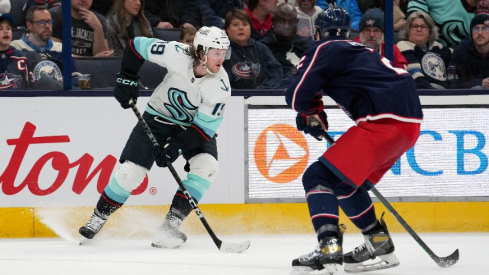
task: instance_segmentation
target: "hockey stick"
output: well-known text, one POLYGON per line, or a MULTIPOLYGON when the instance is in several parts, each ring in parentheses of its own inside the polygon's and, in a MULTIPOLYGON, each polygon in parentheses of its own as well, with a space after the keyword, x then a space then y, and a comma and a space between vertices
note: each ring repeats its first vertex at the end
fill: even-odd
MULTIPOLYGON (((455 264, 459 259, 459 250, 457 249, 450 255, 446 257, 440 257, 435 254, 424 242, 417 234, 407 223, 385 198, 375 187, 376 186, 371 185, 370 191, 376 196, 404 228, 415 240, 425 251, 440 267, 444 268, 449 267, 455 264)), ((330 145, 334 144, 334 141, 328 133, 324 130, 324 136, 327 141, 330 145)))
MULTIPOLYGON (((177 182, 180 188, 202 223, 216 245, 220 251, 234 253, 240 253, 247 250, 250 245, 250 240, 240 243, 229 243, 221 241, 215 234, 208 223, 193 197, 189 193, 179 176, 177 172, 174 168, 171 163, 167 162, 167 166, 177 182)), ((146 122, 139 111, 135 103, 131 99, 129 104, 137 117, 141 125, 151 141, 154 146, 159 146, 159 144, 146 122)))

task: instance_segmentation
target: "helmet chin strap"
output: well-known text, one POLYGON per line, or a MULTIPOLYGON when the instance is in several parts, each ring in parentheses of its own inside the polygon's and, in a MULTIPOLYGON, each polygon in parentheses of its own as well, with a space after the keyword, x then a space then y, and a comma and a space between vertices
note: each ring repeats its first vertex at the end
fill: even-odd
POLYGON ((205 59, 204 61, 202 60, 199 61, 201 62, 203 66, 209 74, 213 75, 216 74, 212 72, 208 67, 206 63, 207 63, 207 55, 204 55, 205 59))

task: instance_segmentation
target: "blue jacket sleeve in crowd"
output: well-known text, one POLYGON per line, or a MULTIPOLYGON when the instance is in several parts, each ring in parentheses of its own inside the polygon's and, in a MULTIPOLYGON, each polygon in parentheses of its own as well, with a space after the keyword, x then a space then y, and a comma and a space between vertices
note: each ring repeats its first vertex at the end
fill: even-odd
POLYGON ((201 1, 197 1, 197 5, 198 9, 200 12, 201 22, 203 26, 215 26, 221 29, 225 28, 224 27, 224 19, 222 18, 218 15, 216 13, 212 8, 207 0, 203 0, 201 1))
POLYGON ((274 56, 268 47, 261 43, 256 41, 255 44, 257 51, 263 55, 263 59, 264 64, 262 64, 265 68, 266 74, 265 79, 261 85, 256 88, 269 89, 275 89, 279 87, 282 81, 283 77, 283 70, 281 65, 278 61, 274 56))

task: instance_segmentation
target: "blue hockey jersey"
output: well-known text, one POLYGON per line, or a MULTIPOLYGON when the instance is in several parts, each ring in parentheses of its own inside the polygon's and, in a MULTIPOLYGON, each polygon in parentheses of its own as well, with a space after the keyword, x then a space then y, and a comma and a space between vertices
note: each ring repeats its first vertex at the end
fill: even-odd
POLYGON ((23 90, 29 88, 29 74, 26 62, 25 54, 17 50, 11 46, 5 51, 0 51, 0 91, 7 90, 23 90))
POLYGON ((286 91, 286 103, 299 113, 304 113, 313 108, 312 100, 316 93, 322 91, 333 99, 357 125, 361 121, 388 118, 406 122, 421 123, 423 116, 418 94, 412 77, 405 70, 393 67, 389 61, 377 52, 365 47, 365 45, 348 40, 331 40, 325 39, 310 47, 301 60, 298 72, 292 84, 286 91))

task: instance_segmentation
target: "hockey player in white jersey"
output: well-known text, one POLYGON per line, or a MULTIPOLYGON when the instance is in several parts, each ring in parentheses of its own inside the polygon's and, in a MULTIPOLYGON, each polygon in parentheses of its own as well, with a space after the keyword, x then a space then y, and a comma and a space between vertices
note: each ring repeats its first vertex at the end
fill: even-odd
MULTIPOLYGON (((231 93, 228 75, 222 67, 222 62, 229 57, 229 40, 225 32, 215 27, 202 27, 195 35, 193 46, 175 42, 168 42, 152 38, 138 37, 130 41, 125 51, 114 92, 115 97, 125 109, 130 107, 130 100, 136 101, 139 95, 137 74, 145 59, 167 68, 168 72, 162 82, 154 91, 145 110, 143 117, 161 146, 155 148, 139 122, 134 128, 120 157, 121 164, 104 190, 90 219, 78 232, 84 237, 91 240, 100 230, 110 215, 122 206, 131 194, 143 181, 154 162, 161 167, 166 167, 167 162, 173 163, 181 154, 188 161, 185 169, 188 173, 184 183, 191 196, 198 202, 217 176, 218 170, 216 132, 223 119, 224 107, 231 93)), ((179 226, 192 210, 191 206, 179 188, 175 195, 168 213, 151 245, 160 248, 176 248, 186 241, 186 235, 179 230, 179 226)))

